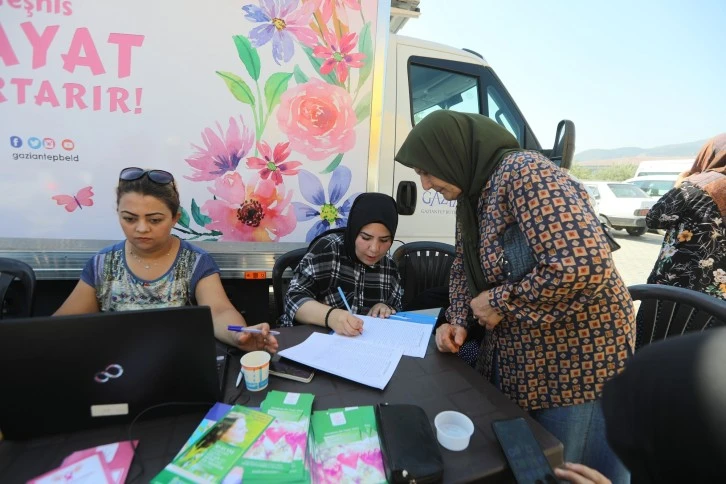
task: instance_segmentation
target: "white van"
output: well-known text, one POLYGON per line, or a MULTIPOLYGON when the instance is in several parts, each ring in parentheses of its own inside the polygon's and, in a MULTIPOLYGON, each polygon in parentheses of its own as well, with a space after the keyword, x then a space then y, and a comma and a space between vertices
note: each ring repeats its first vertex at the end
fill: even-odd
POLYGON ((692 167, 694 160, 693 158, 683 158, 681 159, 663 159, 643 161, 637 167, 634 177, 661 175, 676 175, 676 176, 692 167))
POLYGON ((678 177, 678 175, 646 175, 644 176, 636 177, 625 180, 625 182, 633 184, 637 186, 652 198, 657 199, 661 197, 673 188, 678 177))

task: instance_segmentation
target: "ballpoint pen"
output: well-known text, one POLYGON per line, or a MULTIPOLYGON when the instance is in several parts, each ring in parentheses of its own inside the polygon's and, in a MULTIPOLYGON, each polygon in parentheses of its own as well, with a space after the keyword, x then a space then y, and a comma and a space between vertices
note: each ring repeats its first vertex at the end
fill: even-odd
POLYGON ((345 296, 343 291, 339 285, 338 288, 337 288, 340 295, 346 308, 347 308, 348 312, 353 313, 345 296))
MULTIPOLYGON (((255 328, 250 328, 242 326, 228 325, 227 329, 231 331, 240 332, 254 333, 259 334, 263 333, 263 331, 259 329, 255 328)), ((269 330, 269 334, 277 336, 281 332, 277 331, 269 330)))
POLYGON ((242 378, 242 372, 241 369, 236 380, 236 384, 235 387, 238 388, 241 382, 242 378))

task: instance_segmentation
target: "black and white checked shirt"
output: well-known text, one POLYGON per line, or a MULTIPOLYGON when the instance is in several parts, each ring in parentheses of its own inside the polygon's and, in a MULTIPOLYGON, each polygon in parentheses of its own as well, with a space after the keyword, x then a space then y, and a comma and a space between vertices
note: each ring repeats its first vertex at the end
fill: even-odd
POLYGON ((335 308, 346 309, 337 287, 342 289, 354 314, 365 315, 376 303, 385 303, 397 311, 401 310, 403 291, 398 270, 391 256, 387 253, 375 266, 369 266, 353 261, 346 255, 343 243, 343 235, 334 233, 320 238, 315 242, 294 271, 294 275, 284 299, 284 312, 279 323, 283 326, 292 326, 295 314, 304 303, 312 299, 335 308))

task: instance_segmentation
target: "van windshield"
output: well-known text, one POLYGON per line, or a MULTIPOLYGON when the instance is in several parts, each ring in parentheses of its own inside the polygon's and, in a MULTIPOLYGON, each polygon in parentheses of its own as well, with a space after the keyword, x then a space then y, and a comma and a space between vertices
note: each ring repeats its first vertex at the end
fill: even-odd
POLYGON ((648 195, 636 186, 628 183, 624 183, 616 184, 608 184, 608 186, 617 198, 647 198, 648 195))

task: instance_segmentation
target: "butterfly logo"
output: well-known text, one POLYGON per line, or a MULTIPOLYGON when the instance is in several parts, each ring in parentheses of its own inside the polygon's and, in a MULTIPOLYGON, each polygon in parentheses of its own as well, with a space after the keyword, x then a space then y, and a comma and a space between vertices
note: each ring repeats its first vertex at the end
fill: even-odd
POLYGON ((79 190, 75 196, 69 195, 56 195, 51 198, 56 201, 58 205, 64 205, 65 210, 72 213, 77 208, 82 209, 82 206, 93 206, 93 201, 91 197, 94 195, 91 185, 79 190))

